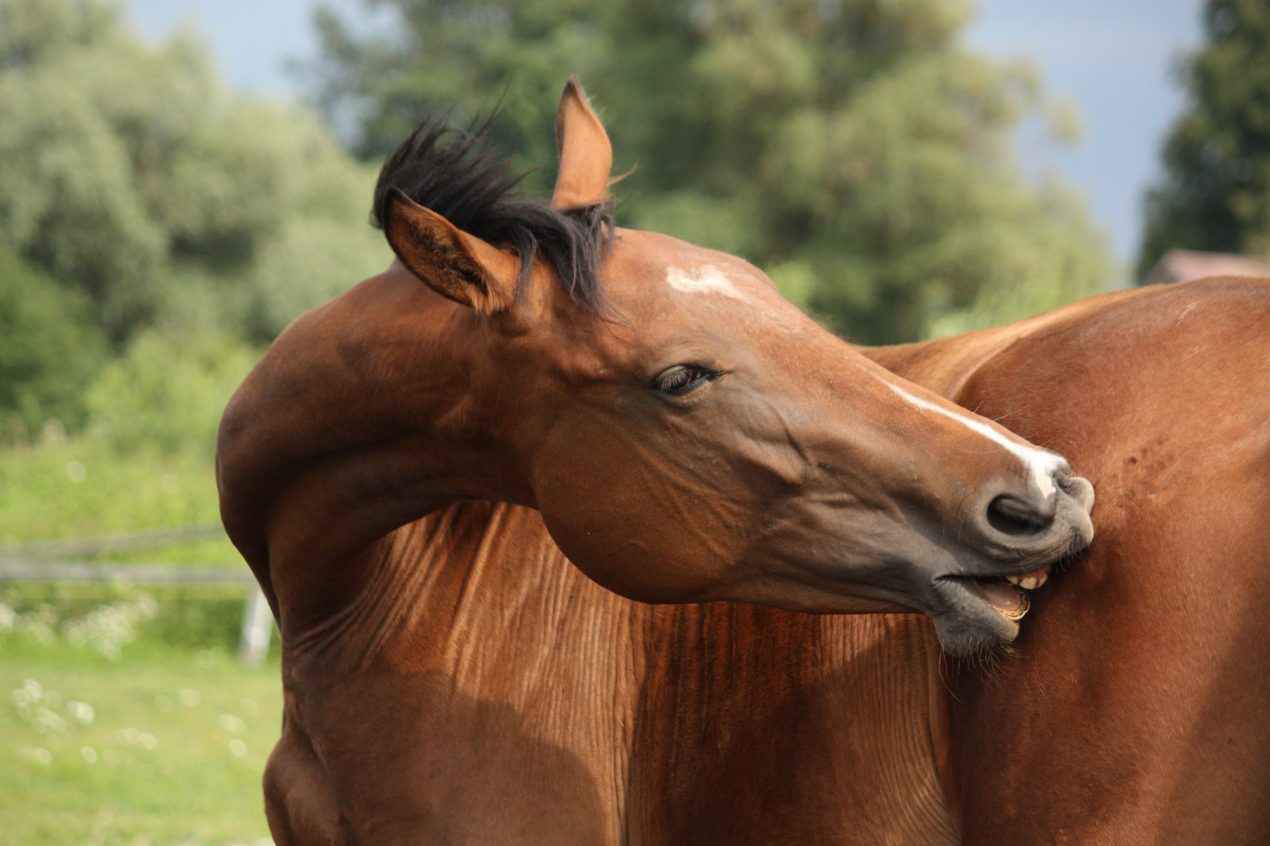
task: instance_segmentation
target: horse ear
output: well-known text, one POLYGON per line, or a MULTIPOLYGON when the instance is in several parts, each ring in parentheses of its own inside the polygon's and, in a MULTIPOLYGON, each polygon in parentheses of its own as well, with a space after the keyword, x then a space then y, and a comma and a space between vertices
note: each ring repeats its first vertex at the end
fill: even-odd
POLYGON ((576 76, 571 76, 566 83, 558 109, 556 127, 560 164, 551 204, 555 209, 599 203, 607 199, 612 159, 612 151, 609 139, 576 76))
POLYGON ((514 302, 520 265, 516 257, 456 227, 440 215, 416 203, 396 187, 389 190, 384 216, 384 230, 392 249, 408 269, 442 296, 487 314, 509 309, 514 302))

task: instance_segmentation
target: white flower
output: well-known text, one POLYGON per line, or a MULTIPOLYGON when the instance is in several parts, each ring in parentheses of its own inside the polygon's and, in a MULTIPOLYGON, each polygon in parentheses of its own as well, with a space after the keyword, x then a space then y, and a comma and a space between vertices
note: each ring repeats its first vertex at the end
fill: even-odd
POLYGON ((90 647, 111 660, 117 660, 121 655, 122 648, 135 639, 140 623, 153 617, 157 612, 157 603, 149 594, 140 594, 131 600, 111 603, 100 606, 81 618, 66 624, 64 629, 67 639, 73 644, 90 647))
POLYGON ((95 715, 95 711, 92 705, 84 702, 73 700, 69 700, 66 704, 66 709, 73 719, 83 725, 87 725, 93 722, 95 715))
POLYGON ((242 734, 245 730, 245 724, 243 720, 235 715, 231 714, 221 714, 218 718, 218 724, 224 730, 236 734, 242 734))
POLYGON ((65 732, 67 725, 65 720, 53 711, 47 708, 41 707, 36 710, 34 715, 33 722, 36 729, 41 733, 56 732, 65 732))

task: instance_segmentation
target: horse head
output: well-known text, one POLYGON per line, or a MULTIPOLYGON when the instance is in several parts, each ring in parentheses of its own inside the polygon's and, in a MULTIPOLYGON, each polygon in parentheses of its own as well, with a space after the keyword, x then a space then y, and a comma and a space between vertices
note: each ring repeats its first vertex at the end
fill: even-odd
POLYGON ((610 140, 576 80, 568 82, 556 120, 561 164, 551 205, 514 200, 475 138, 424 128, 387 160, 376 192, 376 215, 401 265, 389 294, 358 289, 295 325, 278 343, 309 359, 303 369, 333 404, 323 431, 348 434, 327 453, 363 457, 356 484, 392 494, 380 532, 450 498, 504 499, 536 507, 565 555, 594 580, 627 597, 654 602, 746 601, 811 612, 917 611, 931 615, 944 649, 956 654, 1011 641, 1028 603, 1021 587, 1035 587, 1051 564, 1084 548, 1091 539, 1092 488, 1060 458, 874 364, 787 302, 764 273, 742 259, 660 235, 610 225, 610 140), (351 371, 347 396, 332 386, 351 371), (317 345, 339 348, 321 364, 317 345))

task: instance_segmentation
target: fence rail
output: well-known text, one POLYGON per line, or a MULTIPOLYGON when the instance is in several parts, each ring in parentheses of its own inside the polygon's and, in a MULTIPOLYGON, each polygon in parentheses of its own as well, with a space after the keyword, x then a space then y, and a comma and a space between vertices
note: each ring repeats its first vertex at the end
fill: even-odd
POLYGON ((78 538, 61 538, 8 545, 0 545, 0 559, 52 559, 70 557, 84 557, 162 547, 180 543, 225 538, 224 530, 221 526, 205 525, 123 534, 117 534, 78 538))
POLYGON ((256 580, 246 568, 198 568, 159 563, 116 564, 107 562, 23 560, 0 556, 0 581, 159 584, 254 585, 256 580))
POLYGON ((243 565, 231 568, 188 567, 152 562, 123 563, 65 559, 159 548, 177 543, 225 537, 220 526, 199 526, 132 534, 42 541, 0 547, 0 581, 17 582, 138 584, 161 585, 227 585, 248 588, 240 634, 239 657, 244 664, 259 664, 267 654, 273 630, 273 620, 268 604, 250 572, 243 565))

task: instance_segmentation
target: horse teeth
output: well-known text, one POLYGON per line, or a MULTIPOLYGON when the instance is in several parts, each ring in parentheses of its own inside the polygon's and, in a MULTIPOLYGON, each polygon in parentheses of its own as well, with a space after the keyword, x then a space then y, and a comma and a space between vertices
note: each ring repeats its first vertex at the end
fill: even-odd
POLYGON ((1046 583, 1048 576, 1048 572, 1043 570, 1021 576, 1013 575, 1005 577, 1006 581, 1024 590, 1033 590, 1042 586, 1046 583))
POLYGON ((1008 611, 997 609, 999 613, 1007 619, 1016 622, 1020 620, 1027 614, 1030 609, 1030 600, 1025 594, 1020 596, 1020 603, 1014 610, 1008 611))

